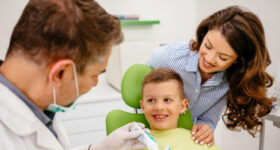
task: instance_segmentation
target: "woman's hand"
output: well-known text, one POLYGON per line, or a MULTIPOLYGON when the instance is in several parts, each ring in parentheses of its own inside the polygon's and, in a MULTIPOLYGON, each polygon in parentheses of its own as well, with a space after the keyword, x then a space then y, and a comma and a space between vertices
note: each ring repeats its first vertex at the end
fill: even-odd
POLYGON ((198 125, 194 125, 191 131, 192 133, 193 141, 194 139, 195 143, 206 144, 209 146, 213 145, 214 143, 214 134, 211 127, 207 124, 196 124, 198 125))

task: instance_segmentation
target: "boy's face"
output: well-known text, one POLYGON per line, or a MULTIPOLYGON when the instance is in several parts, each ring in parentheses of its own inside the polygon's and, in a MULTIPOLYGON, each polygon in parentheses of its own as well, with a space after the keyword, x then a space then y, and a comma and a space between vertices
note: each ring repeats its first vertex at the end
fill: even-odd
POLYGON ((187 103, 187 100, 180 97, 178 81, 174 80, 170 80, 159 83, 149 83, 144 86, 143 91, 143 100, 140 101, 140 105, 143 113, 144 113, 146 118, 149 123, 152 130, 160 130, 173 129, 177 128, 177 124, 178 120, 180 114, 185 112, 187 103))

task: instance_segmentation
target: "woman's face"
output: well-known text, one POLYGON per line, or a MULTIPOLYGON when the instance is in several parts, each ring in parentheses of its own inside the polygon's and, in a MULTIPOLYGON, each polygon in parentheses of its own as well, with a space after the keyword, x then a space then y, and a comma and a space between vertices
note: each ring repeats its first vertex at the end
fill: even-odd
POLYGON ((231 66, 236 60, 238 56, 236 53, 229 44, 221 33, 217 30, 211 30, 209 31, 208 31, 204 38, 200 47, 199 50, 200 57, 199 58, 199 68, 202 73, 211 74, 221 71, 225 70, 231 66))

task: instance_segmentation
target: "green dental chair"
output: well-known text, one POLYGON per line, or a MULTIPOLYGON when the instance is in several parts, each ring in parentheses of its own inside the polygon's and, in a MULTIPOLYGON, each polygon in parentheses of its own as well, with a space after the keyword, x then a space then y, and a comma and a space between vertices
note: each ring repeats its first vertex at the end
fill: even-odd
MULTIPOLYGON (((107 114, 106 119, 106 127, 107 135, 108 135, 116 129, 126 124, 134 121, 136 122, 140 122, 146 125, 144 126, 148 128, 149 128, 149 125, 145 118, 144 114, 137 113, 136 109, 140 109, 140 105, 139 102, 141 99, 141 91, 142 81, 144 78, 146 74, 147 74, 154 69, 144 64, 136 64, 128 68, 128 69, 125 73, 122 80, 121 87, 121 94, 124 101, 127 105, 135 109, 135 113, 126 112, 121 110, 113 110, 107 114)), ((178 123, 178 127, 183 128, 190 130, 192 128, 193 124, 190 112, 187 109, 187 112, 179 117, 178 123)))

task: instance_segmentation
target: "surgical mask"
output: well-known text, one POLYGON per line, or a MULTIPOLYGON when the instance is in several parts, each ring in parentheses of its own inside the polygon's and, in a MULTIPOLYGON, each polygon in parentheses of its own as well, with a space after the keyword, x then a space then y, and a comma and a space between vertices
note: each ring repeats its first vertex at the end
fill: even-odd
POLYGON ((70 106, 64 107, 65 106, 61 106, 57 104, 56 103, 56 91, 54 86, 53 89, 53 97, 54 103, 49 105, 47 109, 48 110, 55 113, 58 112, 66 112, 70 110, 74 110, 76 108, 76 104, 77 100, 79 97, 79 92, 78 81, 76 68, 74 63, 73 68, 74 76, 75 86, 77 97, 70 106))

